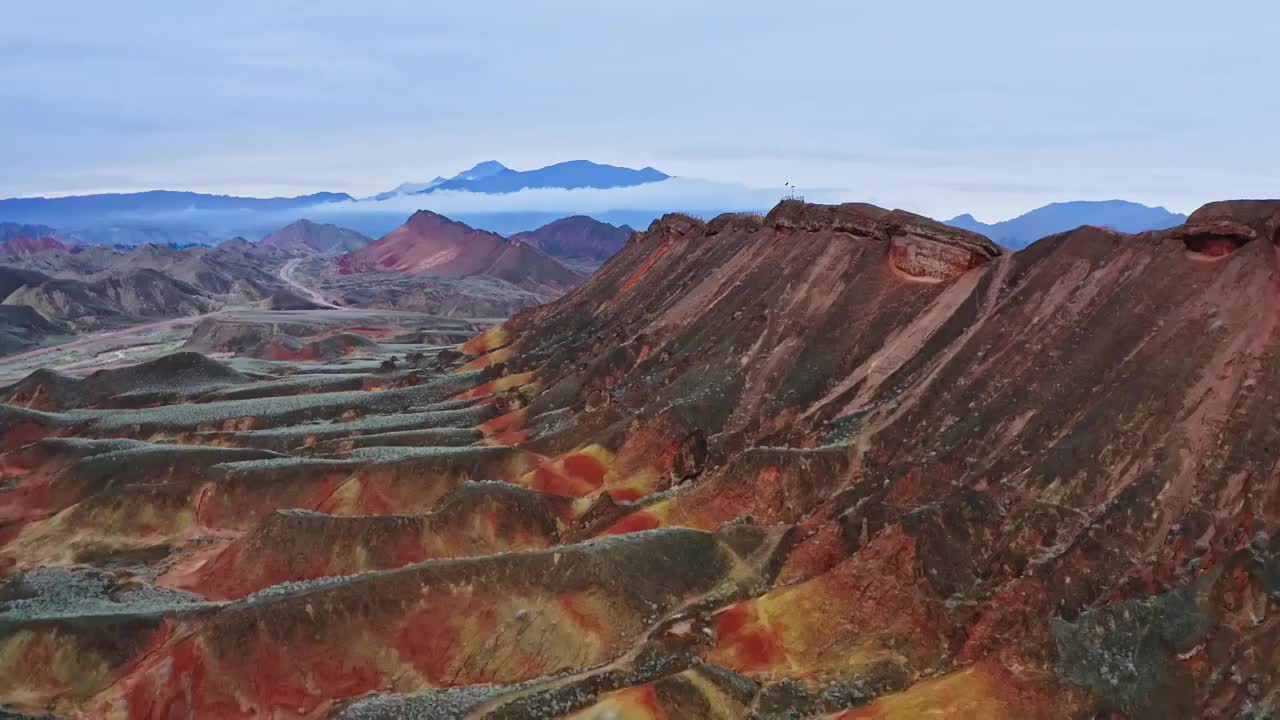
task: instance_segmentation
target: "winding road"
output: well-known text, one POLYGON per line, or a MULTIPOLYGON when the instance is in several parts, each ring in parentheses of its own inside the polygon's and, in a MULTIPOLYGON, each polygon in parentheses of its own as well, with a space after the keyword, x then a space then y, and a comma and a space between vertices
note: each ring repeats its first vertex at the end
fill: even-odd
MULTIPOLYGON (((179 325, 194 325, 204 318, 233 309, 225 307, 212 312, 199 315, 165 319, 108 331, 86 334, 62 344, 36 348, 0 359, 0 382, 19 378, 40 367, 68 370, 107 365, 126 360, 126 355, 138 352, 143 348, 129 346, 134 344, 149 345, 155 342, 154 336, 168 331, 179 325)), ((329 302, 319 293, 299 283, 293 278, 292 273, 303 260, 299 258, 286 262, 276 274, 294 290, 312 302, 327 309, 348 311, 351 309, 329 302)))
POLYGON ((332 303, 318 292, 301 284, 293 278, 293 273, 301 262, 303 258, 297 258, 287 261, 281 268, 277 276, 310 301, 323 307, 340 310, 346 310, 349 308, 332 303))
MULTIPOLYGON (((80 373, 121 363, 137 362, 179 350, 191 331, 200 321, 213 316, 238 317, 248 313, 258 320, 274 315, 277 311, 264 310, 242 305, 232 306, 227 305, 205 314, 162 319, 127 327, 85 334, 58 345, 39 347, 5 357, 0 357, 0 384, 20 379, 35 370, 43 368, 80 373)), ((295 317, 300 314, 314 313, 314 317, 332 316, 331 311, 341 311, 339 323, 372 320, 385 322, 392 316, 420 318, 424 321, 444 319, 415 312, 361 309, 334 304, 318 292, 300 283, 292 276, 305 257, 287 261, 276 273, 292 290, 320 307, 307 311, 287 311, 279 314, 295 317)), ((481 319, 468 321, 482 329, 494 321, 481 319)))

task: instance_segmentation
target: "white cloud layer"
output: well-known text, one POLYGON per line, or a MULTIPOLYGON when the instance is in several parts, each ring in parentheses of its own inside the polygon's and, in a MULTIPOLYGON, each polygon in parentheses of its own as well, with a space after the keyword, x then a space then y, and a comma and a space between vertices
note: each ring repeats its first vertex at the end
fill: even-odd
MULTIPOLYGON (((742 185, 686 178, 673 178, 663 181, 627 187, 603 189, 526 189, 511 193, 491 194, 457 191, 443 191, 396 197, 381 201, 360 201, 317 205, 312 212, 325 215, 343 215, 351 213, 399 213, 407 216, 420 209, 430 210, 447 216, 472 214, 511 213, 601 214, 613 211, 763 211, 775 205, 785 193, 783 188, 750 188, 742 185)), ((839 202, 845 191, 824 189, 811 191, 806 197, 813 202, 839 202)))
MULTIPOLYGON (((723 212, 752 211, 761 213, 776 205, 785 193, 784 189, 752 188, 735 184, 685 178, 671 178, 664 181, 611 189, 530 189, 500 194, 448 191, 398 196, 380 201, 371 199, 322 203, 299 208, 272 211, 187 209, 178 211, 113 214, 92 224, 117 224, 149 227, 198 228, 218 236, 239 234, 254 238, 301 218, 346 226, 378 236, 401 224, 417 210, 428 210, 503 234, 536 227, 556 218, 581 213, 616 223, 646 224, 650 219, 668 212, 686 212, 707 217, 723 212)), ((805 198, 814 202, 842 202, 844 192, 832 190, 813 190, 805 198)))

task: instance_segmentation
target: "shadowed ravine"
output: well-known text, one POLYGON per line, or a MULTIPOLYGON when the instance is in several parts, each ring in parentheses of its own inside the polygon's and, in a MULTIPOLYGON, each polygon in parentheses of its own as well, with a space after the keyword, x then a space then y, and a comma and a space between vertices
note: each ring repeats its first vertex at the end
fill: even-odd
MULTIPOLYGON (((980 236, 901 211, 783 202, 766 216, 725 215, 708 222, 670 214, 636 235, 578 289, 458 345, 341 325, 342 311, 288 354, 214 359, 192 351, 82 378, 41 371, 3 390, 0 409, 0 712, 64 718, 879 718, 1265 718, 1280 712, 1280 260, 1280 200, 1211 203, 1175 229, 1131 235, 1086 226, 1009 253, 980 236)), ((203 342, 231 343, 239 329, 212 324, 201 329, 203 342)))

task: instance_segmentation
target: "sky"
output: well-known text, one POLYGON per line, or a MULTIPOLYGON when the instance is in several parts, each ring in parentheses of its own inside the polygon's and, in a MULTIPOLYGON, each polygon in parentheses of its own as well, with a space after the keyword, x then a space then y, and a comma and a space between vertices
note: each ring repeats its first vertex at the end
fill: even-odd
POLYGON ((1280 196, 1279 3, 1127 0, 773 2, 668 0, 456 2, 418 0, 182 3, 142 1, 44 0, 0 3, 0 198, 162 188, 263 196, 342 190, 359 197, 495 159, 522 170, 575 158, 660 170, 679 177, 771 193, 790 181, 806 196, 865 201, 945 218, 963 212, 996 221, 1055 200, 1124 198, 1186 212, 1213 198, 1280 196))

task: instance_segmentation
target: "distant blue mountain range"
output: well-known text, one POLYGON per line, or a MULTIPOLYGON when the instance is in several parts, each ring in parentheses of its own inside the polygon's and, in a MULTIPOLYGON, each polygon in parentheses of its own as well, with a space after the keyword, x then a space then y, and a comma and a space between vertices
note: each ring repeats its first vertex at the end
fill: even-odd
MULTIPOLYGON (((345 193, 325 192, 286 198, 256 198, 163 190, 61 197, 0 199, 0 222, 43 225, 41 232, 69 242, 120 244, 163 243, 213 243, 232 235, 259 237, 303 216, 321 213, 325 220, 375 237, 402 223, 406 206, 431 207, 430 193, 450 191, 496 195, 531 189, 623 188, 664 181, 672 177, 651 167, 635 169, 577 159, 527 171, 515 170, 490 159, 448 178, 438 177, 426 182, 409 182, 379 195, 358 200, 345 193), (408 201, 379 203, 394 198, 421 198, 408 201)), ((979 232, 1008 248, 1019 249, 1040 238, 1087 224, 1100 225, 1127 232, 1166 228, 1185 222, 1183 215, 1125 200, 1054 203, 1009 220, 987 225, 966 214, 947 220, 947 224, 979 232)), ((504 234, 527 230, 581 210, 568 198, 563 209, 534 212, 457 212, 455 219, 504 234)), ((670 207, 593 213, 596 220, 642 227, 670 207)), ((708 215, 736 208, 707 207, 708 215)))
POLYGON ((499 162, 491 160, 482 162, 450 178, 437 177, 428 182, 406 182, 394 189, 374 196, 373 200, 383 200, 398 196, 429 193, 448 190, 494 194, 515 192, 520 190, 545 188, 576 189, 586 188, 603 189, 634 186, 668 179, 670 176, 651 167, 636 169, 597 163, 585 160, 568 161, 528 171, 513 170, 499 162))
POLYGON ((0 221, 50 224, 55 226, 73 224, 82 219, 98 220, 103 215, 178 212, 189 210, 245 210, 268 211, 311 206, 321 203, 351 200, 351 196, 344 193, 323 192, 288 198, 258 198, 208 194, 182 191, 156 190, 134 193, 117 193, 49 198, 40 197, 0 199, 0 221))
POLYGON ((324 192, 288 198, 254 198, 180 191, 155 190, 135 193, 115 193, 47 198, 43 197, 0 199, 0 222, 51 225, 46 233, 67 242, 120 245, 185 243, 210 244, 229 234, 236 234, 242 223, 252 223, 254 218, 299 212, 319 205, 353 200, 345 193, 324 192), (214 215, 226 220, 214 227, 208 219, 214 215))
POLYGON ((53 236, 56 232, 54 228, 43 225, 21 224, 23 223, 0 221, 0 242, 23 236, 31 238, 49 237, 53 236))
POLYGON ((671 177, 651 167, 646 167, 639 170, 590 162, 585 160, 574 160, 555 164, 534 170, 524 171, 513 170, 493 161, 482 163, 471 170, 428 188, 423 189, 420 193, 451 190, 486 193, 505 193, 538 188, 558 188, 567 189, 590 188, 602 189, 633 186, 665 180, 671 177))
POLYGON ((435 188, 446 183, 479 180, 503 172, 514 172, 499 162, 491 160, 481 162, 469 169, 459 173, 451 178, 446 178, 438 176, 428 182, 406 182, 391 190, 377 195, 369 199, 378 200, 384 200, 394 197, 421 193, 435 188))
POLYGON ((1162 207, 1153 207, 1122 200, 1078 201, 1052 203, 1011 219, 991 224, 980 222, 968 213, 943 221, 949 225, 977 232, 1010 249, 1021 249, 1038 239, 1086 225, 1102 226, 1129 233, 1162 229, 1182 224, 1186 219, 1185 215, 1171 212, 1162 207))
MULTIPOLYGON (((318 205, 343 202, 367 203, 440 191, 498 194, 538 188, 620 188, 665 180, 671 177, 650 167, 635 169, 577 159, 527 171, 515 170, 490 159, 449 178, 438 177, 428 182, 407 182, 392 190, 359 201, 346 193, 326 192, 287 198, 255 198, 166 190, 46 198, 42 197, 0 199, 0 221, 53 226, 64 239, 89 243, 153 242, 164 243, 208 243, 225 234, 258 234, 279 228, 281 215, 297 210, 299 216, 318 205)), ((367 222, 372 230, 402 222, 403 210, 389 211, 386 219, 365 210, 350 213, 354 223, 367 222)), ((498 224, 511 231, 531 229, 503 216, 498 224)), ((567 207, 565 213, 551 214, 553 220, 576 209, 567 207)))

